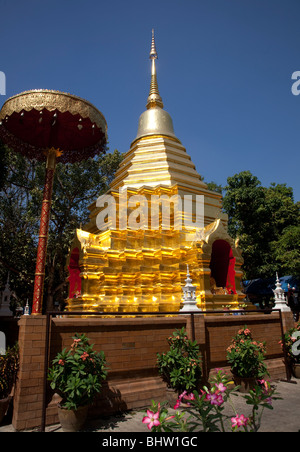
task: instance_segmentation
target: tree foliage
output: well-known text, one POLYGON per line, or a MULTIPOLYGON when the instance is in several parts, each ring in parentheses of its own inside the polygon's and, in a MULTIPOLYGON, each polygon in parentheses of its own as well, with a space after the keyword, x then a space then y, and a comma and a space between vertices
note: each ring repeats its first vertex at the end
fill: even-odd
POLYGON ((228 232, 234 238, 239 238, 239 245, 243 252, 244 262, 244 279, 252 279, 260 277, 273 277, 277 271, 282 275, 299 274, 300 257, 299 252, 300 229, 299 224, 299 203, 294 203, 293 190, 285 184, 277 184, 273 183, 267 188, 262 186, 260 180, 249 171, 244 171, 227 179, 227 184, 223 201, 223 207, 229 218, 228 232))
POLYGON ((223 189, 222 185, 218 184, 213 181, 206 183, 207 185, 207 189, 213 191, 218 192, 216 193, 222 194, 223 189))
MULTIPOLYGON (((5 171, 0 188, 0 284, 3 288, 10 271, 10 285, 22 305, 26 304, 26 299, 32 300, 39 226, 45 174, 45 164, 34 161, 29 161, 22 156, 9 150, 2 145, 0 151, 1 157, 5 171)), ((65 266, 69 248, 77 228, 88 221, 89 213, 88 206, 101 194, 107 191, 122 158, 119 152, 115 151, 104 156, 99 156, 77 163, 65 165, 58 163, 55 172, 49 229, 44 297, 44 306, 51 308, 54 299, 62 304, 66 296, 66 282, 67 274, 65 266)))

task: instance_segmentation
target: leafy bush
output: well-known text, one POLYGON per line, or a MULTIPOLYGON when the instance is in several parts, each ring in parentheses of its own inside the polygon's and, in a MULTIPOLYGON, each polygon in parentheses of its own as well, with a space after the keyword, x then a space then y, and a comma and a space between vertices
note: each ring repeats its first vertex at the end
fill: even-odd
POLYGON ((53 367, 49 369, 48 380, 52 381, 50 385, 62 398, 61 406, 67 409, 77 409, 78 407, 87 405, 92 403, 97 393, 101 392, 102 382, 107 378, 106 360, 103 352, 95 352, 92 345, 89 344, 89 340, 84 334, 80 335, 76 334, 73 338, 74 341, 69 350, 64 349, 63 351, 57 354, 56 358, 52 361, 53 367))
POLYGON ((10 348, 8 347, 5 355, 0 355, 0 400, 8 397, 14 385, 19 367, 19 348, 18 344, 16 344, 10 348))
POLYGON ((268 374, 267 368, 264 361, 266 350, 265 342, 260 342, 254 341, 250 330, 245 326, 244 328, 239 330, 237 334, 233 338, 231 344, 227 349, 227 360, 231 367, 233 375, 244 378, 262 378, 268 374))
POLYGON ((183 327, 181 330, 176 330, 168 339, 168 343, 170 347, 169 351, 161 354, 157 353, 157 362, 159 373, 168 386, 169 387, 179 392, 183 392, 185 390, 191 391, 197 388, 201 380, 202 375, 200 351, 196 341, 194 342, 188 339, 187 335, 183 327))

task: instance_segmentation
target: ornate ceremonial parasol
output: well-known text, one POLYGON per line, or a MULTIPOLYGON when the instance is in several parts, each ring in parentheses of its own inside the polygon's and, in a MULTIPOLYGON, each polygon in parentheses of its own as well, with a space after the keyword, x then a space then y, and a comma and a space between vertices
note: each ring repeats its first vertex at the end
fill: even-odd
POLYGON ((32 314, 42 314, 42 302, 45 273, 45 266, 53 182, 56 162, 71 163, 89 158, 106 151, 107 135, 107 125, 104 116, 90 103, 76 96, 52 90, 30 90, 12 97, 5 102, 0 112, 0 137, 9 147, 30 159, 46 160, 46 172, 40 224, 32 310, 32 314))

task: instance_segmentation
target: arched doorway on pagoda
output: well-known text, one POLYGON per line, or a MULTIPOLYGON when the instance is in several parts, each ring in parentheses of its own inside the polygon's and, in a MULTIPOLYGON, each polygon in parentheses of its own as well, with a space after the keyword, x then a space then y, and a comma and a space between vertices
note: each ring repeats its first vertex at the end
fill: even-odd
POLYGON ((212 246, 212 250, 210 263, 211 277, 211 289, 212 293, 236 294, 235 279, 235 263, 236 259, 233 255, 232 249, 229 243, 225 240, 218 239, 213 242, 212 246))
POLYGON ((79 265, 79 249, 80 248, 76 247, 72 250, 70 257, 68 268, 69 274, 69 298, 77 298, 81 293, 81 280, 80 275, 81 271, 79 265))

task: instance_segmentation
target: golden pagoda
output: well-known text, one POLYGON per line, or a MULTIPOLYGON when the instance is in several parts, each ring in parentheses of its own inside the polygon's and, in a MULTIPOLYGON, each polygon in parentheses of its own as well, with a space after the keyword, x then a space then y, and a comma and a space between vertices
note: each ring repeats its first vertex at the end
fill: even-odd
POLYGON ((196 293, 197 306, 203 310, 220 310, 225 304, 237 309, 244 296, 241 290, 242 265, 243 259, 237 245, 227 233, 227 215, 222 212, 222 198, 220 194, 209 190, 201 178, 180 140, 176 137, 171 116, 164 109, 158 87, 155 61, 157 56, 153 30, 150 55, 151 65, 151 77, 150 90, 145 111, 140 115, 137 134, 116 173, 109 191, 90 206, 90 221, 83 228, 77 229, 68 260, 69 278, 69 293, 66 309, 70 311, 79 310, 125 312, 156 312, 179 311, 183 301, 182 292, 188 266, 196 293))

